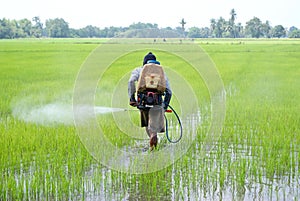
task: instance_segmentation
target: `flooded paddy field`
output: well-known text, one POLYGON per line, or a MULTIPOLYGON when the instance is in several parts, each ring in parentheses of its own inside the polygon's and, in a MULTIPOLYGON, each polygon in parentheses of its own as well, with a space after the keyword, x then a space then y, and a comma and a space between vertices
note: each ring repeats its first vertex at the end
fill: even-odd
MULTIPOLYGON (((300 40, 210 40, 178 43, 175 39, 162 44, 147 43, 152 40, 105 44, 102 39, 46 40, 0 40, 0 94, 0 169, 1 173, 0 190, 0 200, 298 200, 300 196, 299 154, 300 148, 300 78, 300 40), (142 57, 150 50, 154 52, 168 74, 173 92, 171 104, 181 118, 183 129, 182 139, 177 143, 170 143, 164 133, 159 134, 160 141, 156 150, 149 151, 146 132, 139 125, 139 111, 128 106, 127 83, 131 71, 142 63, 142 57)), ((176 140, 180 135, 179 125, 174 113, 166 114, 170 138, 176 140)))

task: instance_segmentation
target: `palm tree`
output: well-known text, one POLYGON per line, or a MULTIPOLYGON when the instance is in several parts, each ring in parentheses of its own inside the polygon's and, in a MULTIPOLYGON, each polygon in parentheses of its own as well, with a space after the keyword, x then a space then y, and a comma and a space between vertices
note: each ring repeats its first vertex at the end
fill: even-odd
POLYGON ((221 17, 216 21, 216 25, 215 32, 217 38, 222 38, 223 36, 223 34, 226 30, 227 32, 227 21, 222 17, 221 17))
POLYGON ((211 34, 213 35, 215 31, 216 27, 216 20, 215 19, 211 19, 210 21, 211 25, 210 24, 211 30, 211 34))
POLYGON ((234 9, 233 8, 230 12, 231 17, 230 20, 230 24, 231 22, 233 26, 236 18, 236 14, 237 15, 234 9))
POLYGON ((186 22, 183 17, 182 20, 180 22, 182 28, 183 36, 186 34, 184 34, 185 32, 185 26, 186 22))
POLYGON ((236 37, 235 28, 235 23, 236 15, 237 15, 234 9, 233 8, 230 12, 231 17, 230 18, 229 23, 231 36, 235 37, 234 38, 236 37))
POLYGON ((241 22, 237 23, 236 30, 236 37, 241 37, 243 34, 243 27, 241 23, 239 23, 241 22))

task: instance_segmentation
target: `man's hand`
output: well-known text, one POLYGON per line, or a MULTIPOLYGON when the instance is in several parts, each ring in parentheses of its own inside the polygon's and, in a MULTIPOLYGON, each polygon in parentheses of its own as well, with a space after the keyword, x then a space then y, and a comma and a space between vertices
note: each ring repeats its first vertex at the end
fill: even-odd
POLYGON ((162 105, 165 110, 167 110, 168 107, 172 96, 172 92, 168 89, 166 89, 164 100, 162 105))
POLYGON ((135 101, 130 101, 130 103, 129 104, 133 107, 137 107, 138 103, 135 101))
POLYGON ((168 107, 168 104, 164 102, 162 104, 163 109, 166 111, 168 107))
POLYGON ((133 94, 130 98, 129 104, 133 107, 137 107, 138 104, 136 100, 134 95, 133 94))

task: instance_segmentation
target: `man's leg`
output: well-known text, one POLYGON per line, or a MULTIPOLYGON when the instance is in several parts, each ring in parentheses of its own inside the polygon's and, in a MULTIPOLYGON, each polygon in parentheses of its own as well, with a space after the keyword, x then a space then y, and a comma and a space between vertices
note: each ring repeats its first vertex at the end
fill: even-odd
POLYGON ((145 127, 147 135, 148 135, 150 139, 151 135, 149 128, 147 127, 149 126, 145 127))
POLYGON ((150 135, 150 147, 152 148, 157 146, 158 141, 157 137, 157 133, 162 131, 163 129, 164 131, 164 112, 163 107, 159 105, 155 105, 154 107, 149 110, 149 119, 148 126, 147 131, 148 129, 148 135, 150 135))

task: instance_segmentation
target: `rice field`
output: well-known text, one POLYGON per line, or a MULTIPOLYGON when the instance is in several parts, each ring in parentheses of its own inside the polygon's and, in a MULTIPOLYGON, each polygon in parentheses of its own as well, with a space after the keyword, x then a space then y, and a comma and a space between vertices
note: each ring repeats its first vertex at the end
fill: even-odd
MULTIPOLYGON (((300 40, 256 40, 200 40, 179 42, 175 39, 162 43, 158 42, 154 44, 152 39, 126 40, 118 42, 101 39, 28 39, 24 40, 0 40, 0 169, 2 177, 0 183, 0 200, 298 200, 300 196, 299 156, 300 146, 300 40), (164 134, 160 134, 160 142, 157 149, 152 152, 148 150, 148 140, 145 131, 139 127, 139 112, 128 105, 127 82, 131 71, 142 63, 142 58, 148 51, 152 51, 165 68, 170 80, 173 93, 171 104, 177 111, 183 122, 183 139, 175 144, 169 143, 164 134)), ((170 136, 175 139, 179 136, 178 125, 174 114, 167 114, 170 136)))

